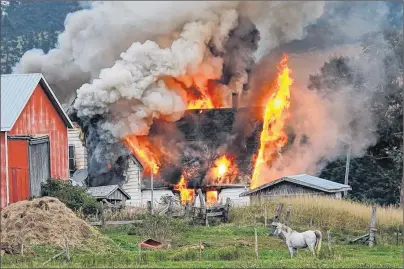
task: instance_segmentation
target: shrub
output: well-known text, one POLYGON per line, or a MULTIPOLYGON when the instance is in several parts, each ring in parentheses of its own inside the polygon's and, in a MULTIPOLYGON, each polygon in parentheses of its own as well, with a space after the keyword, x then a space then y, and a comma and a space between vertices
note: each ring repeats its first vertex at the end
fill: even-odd
POLYGON ((87 194, 85 189, 77 186, 73 186, 70 182, 66 182, 61 180, 53 179, 48 179, 46 183, 42 183, 41 188, 42 196, 49 196, 58 198, 62 202, 66 204, 66 206, 75 211, 81 210, 86 216, 88 215, 95 214, 100 208, 99 202, 94 198, 87 194))
POLYGON ((177 219, 169 220, 167 216, 163 215, 145 215, 142 223, 134 224, 128 232, 129 235, 138 235, 144 238, 149 237, 162 242, 170 241, 175 238, 178 233, 186 231, 189 227, 186 221, 177 219))

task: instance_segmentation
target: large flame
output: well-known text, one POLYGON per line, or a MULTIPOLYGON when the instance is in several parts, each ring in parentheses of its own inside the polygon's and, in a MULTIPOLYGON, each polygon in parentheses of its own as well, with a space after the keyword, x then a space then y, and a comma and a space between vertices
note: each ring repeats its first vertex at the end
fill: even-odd
POLYGON ((234 162, 233 158, 227 155, 222 155, 222 156, 215 160, 214 163, 213 167, 210 169, 209 174, 209 178, 211 179, 211 183, 216 185, 219 184, 226 184, 233 183, 237 175, 237 170, 238 172, 237 166, 234 162))
POLYGON ((208 206, 212 206, 216 204, 217 203, 218 195, 218 191, 214 190, 210 190, 206 192, 206 202, 208 206))
POLYGON ((153 148, 149 141, 147 137, 137 136, 128 136, 123 139, 125 143, 132 151, 132 152, 145 168, 145 171, 151 171, 154 175, 158 173, 160 167, 160 163, 158 158, 157 158, 153 148))
POLYGON ((211 82, 204 86, 206 87, 199 87, 191 82, 193 80, 186 76, 180 77, 173 78, 175 77, 164 76, 162 79, 167 87, 171 89, 178 90, 182 91, 186 93, 187 105, 187 109, 208 109, 219 108, 223 106, 222 101, 223 96, 219 95, 215 87, 216 85, 211 82))
POLYGON ((287 56, 285 55, 282 59, 279 65, 279 71, 277 79, 277 88, 267 102, 265 106, 263 125, 263 129, 260 136, 260 146, 258 154, 256 158, 253 175, 250 186, 251 189, 255 188, 265 183, 269 179, 264 177, 263 169, 273 161, 279 151, 287 142, 287 135, 285 131, 286 113, 290 104, 289 100, 290 96, 290 86, 293 81, 290 76, 290 70, 287 65, 287 56))
POLYGON ((214 108, 214 106, 211 99, 208 97, 204 97, 203 99, 199 99, 191 100, 189 101, 187 109, 210 109, 214 108))
POLYGON ((195 191, 192 189, 188 189, 187 186, 187 181, 186 181, 184 176, 182 175, 179 182, 175 185, 174 186, 174 190, 176 190, 180 192, 180 196, 181 202, 182 204, 186 204, 187 202, 192 203, 194 199, 195 195, 195 191))

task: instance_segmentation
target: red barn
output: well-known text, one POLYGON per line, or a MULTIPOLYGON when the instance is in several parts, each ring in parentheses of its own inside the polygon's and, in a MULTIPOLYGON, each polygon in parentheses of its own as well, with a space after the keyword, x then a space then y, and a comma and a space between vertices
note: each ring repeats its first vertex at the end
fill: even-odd
POLYGON ((50 177, 67 180, 69 176, 68 157, 68 148, 67 129, 73 127, 71 122, 42 74, 12 74, 8 75, 1 75, 1 121, 0 144, 0 182, 1 208, 11 203, 23 200, 29 197, 40 195, 40 184, 50 177))

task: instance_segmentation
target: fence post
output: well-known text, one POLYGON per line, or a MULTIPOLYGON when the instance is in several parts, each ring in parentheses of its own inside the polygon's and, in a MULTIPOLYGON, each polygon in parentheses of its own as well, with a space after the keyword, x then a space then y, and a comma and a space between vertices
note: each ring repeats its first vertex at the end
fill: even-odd
POLYGON ((371 216, 370 224, 369 237, 369 246, 372 247, 374 246, 375 242, 375 232, 378 230, 375 228, 376 224, 376 206, 374 206, 372 207, 371 216))
POLYGON ((255 249, 256 257, 257 261, 259 259, 258 250, 258 243, 257 230, 258 229, 254 228, 255 236, 255 249))
POLYGON ((201 209, 202 219, 204 220, 205 224, 205 226, 209 226, 208 221, 207 213, 207 209, 205 203, 204 197, 201 189, 198 189, 197 191, 198 197, 199 195, 201 209))
POLYGON ((188 219, 191 211, 191 207, 190 206, 189 201, 186 201, 185 207, 184 218, 187 219, 188 219))
POLYGON ((224 222, 226 222, 227 223, 229 219, 229 212, 231 204, 231 200, 228 196, 226 199, 225 207, 225 211, 223 217, 224 222))
POLYGON ((104 205, 102 201, 99 203, 101 203, 100 207, 101 223, 101 228, 105 228, 105 216, 104 205))
POLYGON ((277 205, 276 211, 273 221, 275 222, 279 222, 281 217, 281 215, 283 208, 284 204, 282 203, 281 203, 277 205))
POLYGON ((332 250, 332 246, 331 248, 332 243, 332 239, 330 230, 327 230, 328 245, 328 248, 331 253, 332 250))
POLYGON ((313 217, 310 217, 308 225, 309 225, 310 228, 313 224, 313 217))
POLYGON ((264 223, 266 229, 268 227, 267 222, 267 208, 265 204, 264 211, 264 223))
POLYGON ((287 208, 285 219, 285 225, 288 226, 289 226, 290 217, 291 213, 292 207, 290 204, 287 208))
POLYGON ((173 211, 172 213, 173 200, 171 196, 168 197, 169 201, 168 199, 168 204, 167 215, 169 220, 173 219, 172 218, 172 215, 173 211))
POLYGON ((142 257, 141 253, 142 255, 141 250, 141 241, 138 245, 138 251, 139 259, 139 263, 140 265, 142 261, 142 257))
POLYGON ((152 202, 151 201, 147 201, 147 206, 148 214, 150 214, 151 216, 152 212, 152 202))

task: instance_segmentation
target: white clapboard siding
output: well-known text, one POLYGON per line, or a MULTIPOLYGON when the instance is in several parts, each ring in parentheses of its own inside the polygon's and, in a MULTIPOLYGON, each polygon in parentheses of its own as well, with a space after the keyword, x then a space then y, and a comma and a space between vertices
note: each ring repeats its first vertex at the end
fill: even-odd
POLYGON ((250 201, 250 199, 247 195, 247 197, 239 197, 240 194, 246 191, 247 190, 243 187, 237 187, 233 188, 230 188, 222 189, 219 195, 218 199, 221 204, 225 203, 228 196, 231 200, 231 204, 234 206, 244 206, 249 205, 250 201))
POLYGON ((129 161, 128 169, 126 174, 126 178, 125 182, 122 187, 123 187, 124 191, 125 191, 130 195, 131 199, 126 201, 126 205, 131 206, 141 206, 141 198, 142 200, 141 187, 140 176, 142 170, 140 166, 135 160, 131 158, 129 161))
POLYGON ((80 133, 80 129, 79 128, 75 128, 73 129, 68 129, 68 144, 74 146, 75 161, 76 165, 76 169, 80 169, 87 168, 87 149, 82 143, 79 137, 80 133))
MULTIPOLYGON (((153 190, 153 196, 154 206, 158 206, 161 201, 161 197, 166 196, 174 196, 173 192, 171 190, 167 189, 157 189, 153 190)), ((142 190, 142 204, 143 206, 147 206, 147 201, 150 201, 151 199, 151 190, 142 190)))

